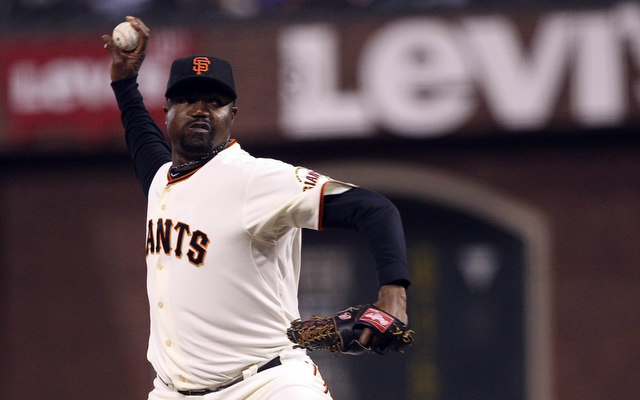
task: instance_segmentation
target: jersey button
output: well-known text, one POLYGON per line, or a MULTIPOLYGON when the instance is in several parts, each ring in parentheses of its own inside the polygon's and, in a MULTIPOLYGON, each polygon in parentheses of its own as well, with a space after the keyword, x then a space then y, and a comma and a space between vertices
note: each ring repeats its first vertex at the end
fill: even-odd
POLYGON ((163 269, 163 265, 162 264, 158 264, 157 267, 158 270, 162 270, 163 269))
POLYGON ((157 302, 159 303, 157 304, 158 308, 162 309, 164 306, 165 305, 161 302, 157 302))
POLYGON ((165 345, 168 347, 171 347, 172 343, 170 340, 166 340, 168 341, 165 341, 165 345))
POLYGON ((180 381, 182 382, 186 382, 186 378, 184 376, 180 375, 179 378, 180 381))
POLYGON ((161 210, 164 210, 162 211, 166 210, 166 204, 162 204, 161 206, 161 210))

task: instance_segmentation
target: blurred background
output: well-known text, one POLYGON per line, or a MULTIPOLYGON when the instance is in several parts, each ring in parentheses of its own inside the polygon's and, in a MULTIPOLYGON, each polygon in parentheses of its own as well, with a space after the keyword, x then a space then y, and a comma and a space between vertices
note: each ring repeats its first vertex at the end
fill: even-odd
MULTIPOLYGON (((600 400, 640 398, 640 339, 640 137, 640 3, 634 2, 569 0, 121 0, 4 0, 0 5, 0 163, 4 177, 0 184, 0 380, 4 399, 145 399, 154 375, 145 357, 149 325, 145 283, 145 200, 133 173, 109 79, 109 58, 100 38, 128 15, 140 16, 153 31, 139 81, 148 108, 163 127, 163 95, 172 59, 199 52, 232 61, 239 95, 234 137, 254 155, 277 158, 379 191, 394 200, 403 215, 413 282, 409 292, 409 315, 418 340, 404 355, 349 357, 313 353, 336 399, 479 400, 600 400)), ((306 232, 300 293, 302 316, 327 313, 376 298, 376 278, 366 244, 347 231, 306 232)))

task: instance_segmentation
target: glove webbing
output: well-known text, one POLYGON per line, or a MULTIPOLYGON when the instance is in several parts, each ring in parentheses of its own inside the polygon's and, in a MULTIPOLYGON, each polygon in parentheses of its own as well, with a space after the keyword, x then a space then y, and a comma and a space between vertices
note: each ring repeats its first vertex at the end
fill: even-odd
POLYGON ((414 340, 412 336, 416 332, 410 329, 409 329, 405 331, 396 326, 396 330, 392 333, 396 339, 406 344, 411 344, 415 341, 414 340))
POLYGON ((309 317, 311 321, 319 322, 324 322, 327 324, 312 324, 304 325, 298 330, 299 336, 298 344, 295 345, 294 348, 304 348, 312 345, 316 343, 323 342, 327 344, 326 349, 332 352, 340 352, 340 338, 338 337, 332 317, 322 317, 313 315, 309 317))

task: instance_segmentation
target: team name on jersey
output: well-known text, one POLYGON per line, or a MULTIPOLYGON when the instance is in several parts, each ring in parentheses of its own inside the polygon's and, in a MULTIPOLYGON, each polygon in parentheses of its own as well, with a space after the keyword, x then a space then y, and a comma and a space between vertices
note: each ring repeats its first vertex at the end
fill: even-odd
POLYGON ((182 258, 183 254, 186 254, 188 261, 197 267, 202 266, 207 252, 207 247, 210 242, 207 234, 199 230, 193 230, 188 224, 181 222, 174 223, 171 219, 166 219, 160 218, 156 221, 149 219, 148 223, 146 247, 146 255, 154 254, 162 252, 167 255, 173 254, 176 258, 182 258))
POLYGON ((303 187, 303 191, 309 190, 315 187, 319 179, 322 175, 315 171, 300 167, 295 170, 296 177, 300 183, 302 183, 303 187))

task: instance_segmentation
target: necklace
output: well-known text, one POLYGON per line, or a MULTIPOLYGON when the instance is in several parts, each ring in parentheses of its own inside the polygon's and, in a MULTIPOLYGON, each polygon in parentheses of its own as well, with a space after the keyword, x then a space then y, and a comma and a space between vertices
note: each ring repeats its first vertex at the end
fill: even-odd
POLYGON ((210 160, 227 147, 231 140, 229 139, 228 141, 210 151, 196 160, 191 160, 181 164, 174 166, 170 167, 169 171, 172 177, 176 177, 180 175, 191 171, 194 169, 203 165, 210 160))

